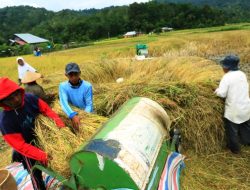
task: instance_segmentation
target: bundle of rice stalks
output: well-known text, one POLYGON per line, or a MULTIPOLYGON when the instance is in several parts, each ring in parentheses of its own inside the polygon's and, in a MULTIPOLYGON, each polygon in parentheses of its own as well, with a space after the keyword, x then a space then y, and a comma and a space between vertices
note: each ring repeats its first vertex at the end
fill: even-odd
POLYGON ((219 151, 223 143, 224 137, 224 131, 222 123, 222 119, 223 105, 220 99, 216 98, 213 94, 214 85, 210 84, 194 85, 182 83, 145 83, 141 82, 136 84, 123 84, 118 86, 114 84, 103 85, 98 88, 95 97, 96 113, 103 115, 111 115, 127 100, 135 96, 146 97, 158 102, 166 111, 172 120, 172 127, 176 127, 181 129, 184 144, 186 148, 192 148, 198 153, 207 153, 219 151))
MULTIPOLYGON (((162 105, 170 116, 174 127, 179 127, 182 132, 185 146, 189 148, 194 148, 197 153, 206 153, 219 151, 224 139, 224 131, 222 122, 223 108, 223 102, 214 95, 214 91, 222 74, 221 68, 212 61, 198 57, 177 57, 173 55, 173 57, 154 59, 141 62, 133 60, 104 60, 100 62, 86 64, 82 70, 83 79, 92 82, 94 89, 94 100, 95 110, 99 115, 108 116, 112 115, 124 102, 131 98, 136 96, 147 97, 158 102, 161 106, 162 105), (124 81, 120 83, 115 82, 118 77, 123 77, 124 81)), ((64 115, 59 106, 55 111, 64 115)))
POLYGON ((53 159, 49 161, 49 165, 53 171, 55 171, 60 174, 67 178, 70 176, 69 162, 71 155, 77 151, 79 147, 87 143, 96 132, 107 119, 107 118, 93 114, 89 114, 81 110, 77 110, 78 114, 81 119, 81 125, 79 131, 75 131, 71 126, 71 120, 66 117, 64 113, 61 111, 59 103, 55 103, 54 109, 58 111, 59 115, 68 127, 63 128, 59 129, 53 121, 48 118, 41 115, 36 119, 36 128, 35 132, 38 138, 38 146, 43 150, 49 154, 53 159))
POLYGON ((221 75, 221 69, 217 65, 210 61, 205 59, 194 57, 183 57, 169 60, 163 59, 154 60, 151 62, 147 62, 131 64, 128 72, 124 70, 127 76, 122 83, 116 83, 112 82, 106 83, 100 83, 95 85, 94 97, 95 109, 98 114, 106 116, 112 115, 126 100, 136 96, 146 97, 156 101, 166 110, 173 122, 172 126, 180 128, 183 136, 185 147, 194 149, 196 153, 209 153, 219 151, 222 146, 224 138, 224 132, 222 119, 223 111, 223 102, 214 95, 214 91, 218 84, 217 81, 221 75))
POLYGON ((52 157, 53 158, 49 160, 49 167, 53 170, 67 178, 70 177, 70 173, 69 162, 71 156, 77 149, 82 143, 82 139, 79 139, 69 128, 65 128, 59 129, 53 121, 48 118, 44 116, 40 115, 36 120, 36 127, 35 132, 37 136, 38 142, 38 146, 52 157))
MULTIPOLYGON (((107 121, 109 119, 106 117, 100 116, 96 114, 90 113, 88 113, 76 107, 71 105, 71 108, 78 113, 79 118, 80 116, 81 123, 80 130, 76 133, 78 134, 83 138, 89 139, 100 127, 103 123, 107 121)), ((58 100, 53 103, 52 109, 57 113, 67 126, 72 128, 72 123, 71 121, 66 115, 63 111, 60 105, 59 100, 58 100)))

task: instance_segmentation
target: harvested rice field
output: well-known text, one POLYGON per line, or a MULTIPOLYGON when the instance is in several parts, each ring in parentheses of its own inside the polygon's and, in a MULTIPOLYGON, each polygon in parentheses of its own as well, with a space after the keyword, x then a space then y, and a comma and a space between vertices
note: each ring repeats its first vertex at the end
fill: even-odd
MULTIPOLYGON (((84 125, 89 124, 88 134, 71 138, 75 140, 67 144, 47 136, 38 135, 43 149, 49 152, 53 149, 50 145, 49 140, 66 145, 56 152, 51 153, 55 155, 63 151, 68 155, 74 152, 85 140, 90 138, 107 119, 127 100, 137 96, 149 98, 157 102, 166 110, 172 121, 172 126, 181 129, 183 153, 186 157, 184 169, 181 176, 181 186, 183 190, 226 190, 231 189, 248 190, 250 186, 250 147, 243 147, 240 155, 234 155, 225 149, 225 140, 223 124, 224 101, 213 94, 218 85, 223 73, 218 61, 224 56, 230 53, 236 53, 241 59, 241 68, 250 80, 250 30, 237 25, 240 30, 226 31, 220 31, 221 27, 203 29, 176 31, 159 35, 143 36, 127 39, 107 40, 98 42, 91 46, 46 54, 40 57, 35 57, 31 55, 23 56, 26 61, 37 69, 45 77, 37 82, 49 92, 58 93, 58 86, 60 82, 65 81, 64 68, 68 62, 77 62, 82 69, 81 78, 93 83, 95 115, 91 116, 83 116, 84 125), (139 61, 134 58, 136 43, 146 43, 149 47, 150 59, 139 61), (116 79, 121 77, 125 80, 121 83, 116 83, 116 79)), ((0 66, 5 69, 0 69, 0 76, 7 76, 16 81, 17 73, 16 57, 0 58, 0 66)), ((0 150, 0 168, 4 167, 10 163, 11 151, 9 147, 0 150)), ((63 159, 58 157, 50 163, 53 169, 61 172, 64 176, 68 176, 67 161, 58 167, 56 161, 63 159)), ((40 115, 37 122, 40 127, 36 128, 43 134, 42 130, 50 130, 51 122, 40 115)), ((53 108, 69 126, 70 122, 61 110, 57 102, 53 108)), ((61 132, 61 137, 74 134, 69 129, 61 132)))

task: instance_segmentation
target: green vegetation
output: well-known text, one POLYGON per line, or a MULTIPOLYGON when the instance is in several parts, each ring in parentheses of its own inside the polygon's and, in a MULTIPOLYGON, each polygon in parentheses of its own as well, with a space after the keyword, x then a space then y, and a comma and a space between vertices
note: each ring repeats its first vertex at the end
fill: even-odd
POLYGON ((240 6, 241 7, 246 7, 244 8, 250 7, 249 1, 247 0, 155 0, 156 2, 165 3, 189 3, 197 5, 207 5, 219 7, 227 7, 231 6, 232 7, 236 5, 240 6))
MULTIPOLYGON (((81 47, 92 44, 95 40, 107 39, 108 43, 115 38, 122 38, 127 31, 135 31, 143 33, 152 33, 161 34, 161 27, 171 27, 176 30, 181 29, 186 29, 212 27, 220 27, 218 28, 211 28, 206 32, 211 32, 243 29, 249 28, 249 25, 245 26, 241 25, 235 26, 230 26, 222 27, 229 23, 242 22, 246 22, 250 21, 250 12, 248 11, 250 4, 248 1, 205 1, 207 0, 199 1, 186 1, 156 0, 145 3, 134 3, 127 6, 107 7, 109 8, 82 10, 76 11, 67 9, 58 12, 48 11, 43 8, 37 8, 26 6, 20 6, 8 7, 0 9, 0 57, 20 55, 31 54, 34 47, 29 45, 23 46, 9 46, 9 41, 15 33, 30 33, 47 39, 51 41, 52 47, 49 51, 54 51, 61 50, 65 48, 72 48, 81 47)), ((48 50, 44 45, 39 45, 43 53, 48 50)))
MULTIPOLYGON (((120 36, 129 31, 135 30, 144 33, 148 33, 153 31, 160 32, 162 27, 167 26, 176 29, 199 28, 223 25, 226 23, 231 23, 237 21, 249 21, 250 15, 234 13, 234 12, 212 7, 207 5, 203 6, 196 6, 189 4, 158 3, 154 1, 151 1, 147 3, 134 3, 128 6, 110 7, 98 10, 94 9, 78 11, 68 10, 63 10, 59 12, 48 11, 45 9, 26 6, 8 7, 0 9, 0 44, 7 43, 14 33, 24 33, 28 32, 48 39, 55 43, 84 42, 101 39, 120 36)), ((237 9, 237 11, 241 11, 241 9, 237 9)))
POLYGON ((153 0, 156 2, 165 4, 167 3, 186 4, 190 4, 201 7, 211 7, 220 9, 223 13, 225 17, 226 23, 244 22, 248 22, 250 17, 249 9, 250 7, 250 2, 247 0, 153 0))

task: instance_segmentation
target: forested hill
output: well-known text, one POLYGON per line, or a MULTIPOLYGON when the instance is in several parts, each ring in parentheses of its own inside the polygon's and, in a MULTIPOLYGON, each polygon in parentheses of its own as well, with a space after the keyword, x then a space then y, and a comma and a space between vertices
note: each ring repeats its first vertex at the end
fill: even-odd
POLYGON ((38 36, 52 40, 56 43, 81 42, 122 35, 128 31, 136 31, 146 33, 154 31, 156 32, 161 30, 161 27, 167 26, 176 29, 180 29, 206 27, 222 25, 226 23, 241 22, 250 22, 250 11, 240 11, 240 8, 228 10, 224 10, 217 7, 206 6, 198 6, 190 4, 159 3, 155 1, 151 1, 147 3, 134 3, 128 6, 124 6, 110 7, 102 9, 94 9, 74 11, 72 10, 64 10, 57 12, 49 11, 42 8, 36 8, 28 6, 20 6, 8 7, 0 9, 0 44, 8 43, 8 39, 12 38, 13 34, 18 33, 31 33, 38 36))
POLYGON ((250 1, 248 0, 155 0, 156 2, 165 3, 190 3, 196 5, 208 5, 221 8, 225 8, 240 7, 243 9, 246 9, 250 7, 250 1))

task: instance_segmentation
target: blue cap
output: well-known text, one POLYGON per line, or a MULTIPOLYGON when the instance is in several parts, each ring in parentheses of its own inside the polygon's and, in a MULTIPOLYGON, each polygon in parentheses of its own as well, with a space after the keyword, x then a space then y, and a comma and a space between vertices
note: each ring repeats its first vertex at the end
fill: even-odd
POLYGON ((80 73, 78 72, 80 72, 80 68, 79 68, 78 64, 74 63, 70 62, 72 63, 68 63, 65 68, 65 73, 68 74, 72 72, 80 73))
POLYGON ((239 70, 238 66, 240 61, 239 57, 235 55, 229 55, 227 56, 222 60, 220 62, 223 68, 225 68, 229 70, 236 71, 234 70, 239 70))

